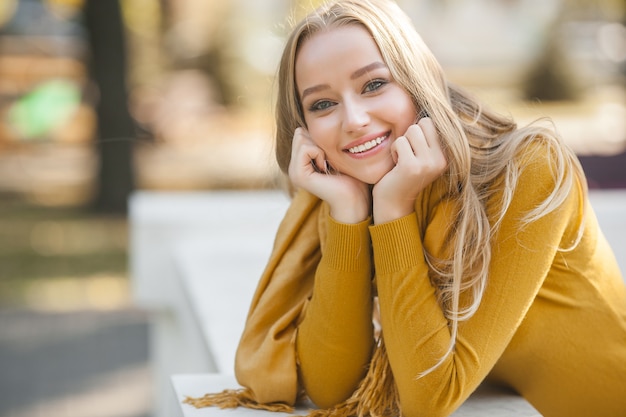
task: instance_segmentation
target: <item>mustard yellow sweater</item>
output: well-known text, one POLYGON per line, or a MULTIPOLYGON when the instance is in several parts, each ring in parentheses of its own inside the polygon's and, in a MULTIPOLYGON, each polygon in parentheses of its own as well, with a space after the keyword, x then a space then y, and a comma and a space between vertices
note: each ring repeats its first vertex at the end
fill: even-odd
POLYGON ((509 386, 526 398, 542 415, 550 417, 626 416, 626 289, 613 254, 597 224, 593 211, 576 188, 556 211, 520 229, 520 218, 544 199, 554 185, 548 158, 536 158, 528 163, 521 176, 510 208, 492 245, 492 260, 485 294, 476 315, 460 325, 455 350, 441 366, 421 379, 417 377, 443 356, 450 342, 450 331, 429 280, 429 269, 423 254, 424 247, 435 256, 444 256, 446 231, 452 220, 452 203, 444 198, 443 185, 436 183, 423 192, 412 215, 384 224, 371 225, 369 221, 354 225, 341 224, 331 219, 327 205, 304 191, 297 192, 279 230, 272 255, 257 289, 237 354, 236 373, 240 384, 251 388, 259 402, 295 402, 300 385, 319 407, 328 407, 347 399, 363 377, 373 350, 372 299, 377 292, 385 344, 405 416, 446 416, 453 412, 485 379, 509 386), (583 217, 585 222, 583 238, 572 251, 559 251, 573 242, 583 217))

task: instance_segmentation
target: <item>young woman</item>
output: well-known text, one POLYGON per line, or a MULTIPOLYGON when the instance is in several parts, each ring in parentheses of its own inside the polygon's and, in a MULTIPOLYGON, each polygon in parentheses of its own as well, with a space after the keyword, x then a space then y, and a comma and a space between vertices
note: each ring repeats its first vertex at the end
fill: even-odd
POLYGON ((485 109, 458 88, 448 83, 439 65, 397 5, 386 1, 345 0, 320 8, 297 25, 289 39, 280 64, 277 109, 277 160, 293 186, 293 201, 279 229, 271 258, 256 292, 236 357, 236 376, 245 389, 189 401, 197 405, 236 404, 271 409, 294 404, 303 394, 321 409, 314 415, 448 416, 485 380, 504 385, 522 394, 543 416, 626 416, 626 290, 615 259, 587 202, 585 177, 576 158, 553 130, 535 125, 518 129, 514 122, 485 109))

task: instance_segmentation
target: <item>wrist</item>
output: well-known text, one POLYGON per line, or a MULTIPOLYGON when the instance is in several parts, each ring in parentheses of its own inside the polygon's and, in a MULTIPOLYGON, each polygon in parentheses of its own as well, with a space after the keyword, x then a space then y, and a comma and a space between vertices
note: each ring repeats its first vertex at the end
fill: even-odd
POLYGON ((330 214, 333 219, 338 222, 348 224, 356 224, 364 221, 370 217, 370 200, 365 196, 358 196, 351 198, 348 196, 342 196, 344 197, 336 201, 328 201, 330 208, 330 214))
POLYGON ((332 218, 336 221, 340 223, 351 224, 356 224, 365 221, 369 216, 369 210, 362 207, 354 206, 347 204, 343 204, 339 204, 330 206, 330 214, 332 218))
POLYGON ((400 202, 378 201, 374 198, 373 215, 374 224, 380 224, 396 220, 406 216, 414 212, 415 211, 414 200, 409 199, 400 202))

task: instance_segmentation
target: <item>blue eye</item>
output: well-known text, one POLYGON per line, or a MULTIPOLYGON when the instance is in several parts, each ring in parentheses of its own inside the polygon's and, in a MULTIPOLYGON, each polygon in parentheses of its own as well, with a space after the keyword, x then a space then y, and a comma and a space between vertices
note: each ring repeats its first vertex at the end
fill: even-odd
POLYGON ((372 80, 366 84, 363 91, 366 93, 371 92, 373 92, 379 89, 384 86, 387 82, 383 80, 372 80))
POLYGON ((321 100, 314 103, 309 107, 310 111, 319 111, 326 110, 331 107, 332 103, 330 101, 326 100, 321 100))

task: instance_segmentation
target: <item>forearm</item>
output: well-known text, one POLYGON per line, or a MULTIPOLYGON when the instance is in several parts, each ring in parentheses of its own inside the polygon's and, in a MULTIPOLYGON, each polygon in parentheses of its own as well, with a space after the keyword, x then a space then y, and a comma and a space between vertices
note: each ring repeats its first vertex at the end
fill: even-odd
POLYGON ((373 341, 370 242, 367 230, 367 221, 354 225, 339 224, 329 219, 327 244, 316 274, 313 294, 302 322, 299 326, 296 345, 299 363, 300 376, 308 395, 318 406, 325 407, 332 406, 348 397, 356 387, 363 376, 372 351, 373 341))
MULTIPOLYGON (((483 378, 482 369, 489 367, 488 361, 484 362, 476 346, 466 343, 465 334, 460 334, 456 340, 455 351, 437 368, 424 376, 419 376, 433 367, 444 357, 450 346, 452 336, 449 324, 438 301, 436 291, 430 281, 428 264, 425 259, 424 244, 429 241, 427 236, 422 237, 418 229, 415 215, 410 215, 395 221, 372 229, 372 234, 378 293, 382 322, 382 330, 388 357, 399 394, 403 415, 408 417, 421 416, 445 416, 453 412, 474 390, 483 378)), ((442 230, 431 229, 431 233, 441 236, 442 230)))
MULTIPOLYGON (((444 356, 450 345, 452 334, 431 282, 424 254, 424 248, 436 259, 444 259, 447 245, 443 240, 446 235, 446 225, 450 225, 449 213, 454 213, 442 203, 431 211, 428 224, 422 232, 413 215, 379 226, 372 226, 371 232, 384 337, 388 355, 400 396, 404 415, 447 415, 465 400, 484 378, 501 356, 525 316, 550 269, 558 247, 572 216, 575 224, 578 199, 577 193, 571 193, 561 207, 536 221, 521 227, 519 218, 543 200, 553 185, 549 168, 538 162, 519 180, 515 196, 497 234, 493 239, 488 285, 481 299, 480 307, 470 319, 460 323, 454 349, 441 365, 422 378, 419 374, 428 370, 444 356)), ((461 294, 461 306, 467 305, 469 294, 461 294)))

